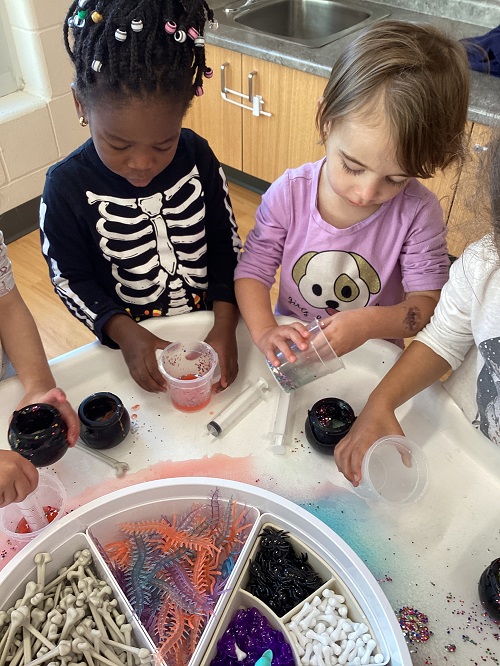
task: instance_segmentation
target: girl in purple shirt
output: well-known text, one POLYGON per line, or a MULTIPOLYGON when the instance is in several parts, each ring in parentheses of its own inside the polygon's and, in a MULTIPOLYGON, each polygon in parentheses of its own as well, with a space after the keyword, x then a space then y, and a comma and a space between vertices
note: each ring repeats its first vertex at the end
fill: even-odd
POLYGON ((267 191, 258 210, 255 227, 249 235, 235 275, 238 304, 255 343, 273 365, 280 365, 275 352, 282 351, 290 362, 296 360, 288 346, 292 341, 305 350, 309 333, 300 322, 278 326, 268 296, 278 268, 281 264, 280 290, 275 314, 289 315, 305 321, 320 320, 329 341, 339 357, 373 338, 400 339, 414 335, 429 321, 447 278, 449 268, 442 211, 437 197, 415 178, 429 178, 438 170, 463 159, 469 88, 469 71, 464 47, 431 26, 384 20, 360 33, 337 60, 318 108, 317 123, 326 152, 325 159, 286 171, 267 191))

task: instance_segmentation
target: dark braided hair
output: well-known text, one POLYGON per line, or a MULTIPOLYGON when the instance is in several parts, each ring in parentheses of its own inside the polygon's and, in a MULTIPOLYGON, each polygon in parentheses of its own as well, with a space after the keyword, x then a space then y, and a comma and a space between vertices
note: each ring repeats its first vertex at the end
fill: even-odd
POLYGON ((206 19, 214 26, 213 13, 204 0, 73 0, 68 11, 63 31, 66 48, 75 68, 75 86, 83 103, 92 107, 97 100, 114 95, 116 100, 151 95, 172 96, 173 103, 180 103, 187 109, 192 98, 203 93, 203 75, 210 78, 212 70, 206 67, 203 32, 206 19))

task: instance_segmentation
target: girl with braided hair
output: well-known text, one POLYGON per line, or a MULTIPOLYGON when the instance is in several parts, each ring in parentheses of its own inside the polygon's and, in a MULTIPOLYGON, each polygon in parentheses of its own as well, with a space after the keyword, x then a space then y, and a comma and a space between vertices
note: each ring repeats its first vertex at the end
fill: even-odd
POLYGON ((233 274, 241 247, 222 168, 205 140, 181 124, 193 97, 203 94, 203 81, 213 73, 206 64, 203 31, 206 20, 213 23, 213 15, 204 0, 73 0, 64 25, 64 40, 75 71, 72 89, 80 125, 89 127, 92 138, 48 171, 40 211, 42 247, 55 290, 73 315, 90 328, 104 344, 121 350, 133 378, 144 389, 155 392, 166 391, 165 382, 158 369, 155 352, 169 343, 137 324, 145 318, 178 314, 203 309, 214 310, 214 324, 206 339, 219 354, 221 377, 217 390, 227 387, 237 375, 236 325, 238 316, 234 295, 233 274))

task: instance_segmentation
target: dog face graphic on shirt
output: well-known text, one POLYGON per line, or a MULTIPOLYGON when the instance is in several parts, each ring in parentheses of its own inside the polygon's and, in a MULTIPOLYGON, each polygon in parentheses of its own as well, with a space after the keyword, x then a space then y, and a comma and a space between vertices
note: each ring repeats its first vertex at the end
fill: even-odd
POLYGON ((292 275, 301 295, 308 304, 318 309, 324 309, 329 316, 341 311, 363 307, 367 305, 371 295, 379 292, 381 287, 379 276, 375 270, 368 261, 356 253, 341 251, 326 251, 324 252, 308 252, 301 256, 294 265, 292 275))

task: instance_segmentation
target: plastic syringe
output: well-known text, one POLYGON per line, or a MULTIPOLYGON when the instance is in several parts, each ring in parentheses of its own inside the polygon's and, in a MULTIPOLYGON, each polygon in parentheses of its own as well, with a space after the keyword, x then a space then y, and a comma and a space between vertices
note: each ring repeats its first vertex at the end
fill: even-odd
POLYGON ((246 416, 249 411, 255 406, 257 402, 263 398, 263 394, 268 388, 268 383, 264 378, 259 377, 255 384, 252 384, 246 388, 237 396, 207 424, 207 429, 209 433, 215 437, 224 435, 229 429, 246 416))
POLYGON ((285 433, 291 395, 292 394, 280 390, 272 431, 268 435, 271 441, 271 451, 276 454, 280 455, 286 452, 285 446, 283 444, 285 433))

